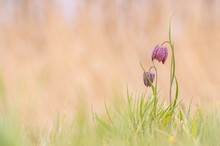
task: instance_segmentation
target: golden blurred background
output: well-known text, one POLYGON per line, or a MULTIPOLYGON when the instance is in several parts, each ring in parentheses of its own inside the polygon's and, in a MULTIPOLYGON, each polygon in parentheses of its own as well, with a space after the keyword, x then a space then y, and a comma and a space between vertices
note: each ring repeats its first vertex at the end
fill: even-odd
MULTIPOLYGON (((150 91, 144 86, 142 77, 143 73, 139 63, 142 62, 148 69, 151 64, 151 53, 154 47, 168 39, 168 31, 169 19, 173 14, 172 25, 172 34, 175 45, 176 53, 176 62, 177 76, 179 80, 180 97, 184 102, 188 103, 193 96, 193 104, 197 105, 205 106, 210 104, 219 105, 220 102, 218 94, 220 83, 220 70, 219 66, 220 60, 220 0, 201 0, 197 1, 183 0, 106 0, 0 0, 0 82, 1 110, 4 110, 4 106, 15 108, 23 118, 44 126, 50 125, 58 113, 65 113, 70 115, 76 110, 79 103, 89 108, 92 106, 93 110, 100 111, 103 107, 104 101, 111 102, 115 98, 123 98, 126 91, 126 85, 130 91, 137 95, 145 91, 150 94, 150 91)), ((168 98, 170 57, 166 64, 156 63, 159 71, 159 76, 158 80, 160 89, 160 96, 168 98)))

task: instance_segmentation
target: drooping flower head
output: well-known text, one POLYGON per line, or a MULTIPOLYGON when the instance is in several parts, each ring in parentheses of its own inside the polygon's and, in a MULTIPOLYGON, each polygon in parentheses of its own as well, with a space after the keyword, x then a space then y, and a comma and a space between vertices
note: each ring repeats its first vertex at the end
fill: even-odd
POLYGON ((168 49, 165 47, 160 47, 158 44, 154 49, 152 53, 152 61, 155 59, 159 61, 160 62, 161 60, 163 64, 164 64, 168 56, 168 49))
POLYGON ((150 79, 151 83, 153 83, 155 76, 155 74, 150 72, 145 72, 144 71, 143 76, 144 83, 146 87, 150 87, 151 85, 149 81, 150 79), (149 80, 148 81, 148 79, 149 79, 149 80))

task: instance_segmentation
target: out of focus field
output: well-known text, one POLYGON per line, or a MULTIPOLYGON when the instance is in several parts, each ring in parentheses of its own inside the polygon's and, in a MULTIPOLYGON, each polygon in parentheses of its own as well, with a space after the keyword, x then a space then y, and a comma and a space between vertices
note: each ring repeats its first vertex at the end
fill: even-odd
MULTIPOLYGON (((219 90, 220 88, 220 18, 220 1, 216 0, 187 1, 143 0, 75 0, 71 1, 53 0, 0 0, 0 81, 1 111, 15 109, 21 116, 25 122, 35 122, 45 126, 50 125, 57 116, 58 113, 73 114, 79 104, 86 106, 90 109, 91 105, 94 111, 102 111, 104 100, 111 101, 115 98, 123 98, 127 85, 131 91, 138 94, 146 90, 142 80, 142 70, 139 64, 141 61, 147 68, 151 63, 151 52, 155 46, 168 39, 168 27, 170 17, 174 14, 172 25, 173 39, 175 43, 176 55, 177 76, 179 81, 180 98, 187 104, 193 96, 193 104, 201 107, 220 104, 219 90)), ((164 66, 158 63, 159 73, 159 86, 161 89, 160 96, 168 98, 169 72, 170 57, 164 66)))

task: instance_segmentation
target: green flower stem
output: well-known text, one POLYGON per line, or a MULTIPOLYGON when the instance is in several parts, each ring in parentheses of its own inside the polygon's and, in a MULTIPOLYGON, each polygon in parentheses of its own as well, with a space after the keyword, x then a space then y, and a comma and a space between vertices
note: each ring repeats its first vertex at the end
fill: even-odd
POLYGON ((155 116, 157 112, 157 82, 158 76, 157 69, 154 63, 155 62, 151 62, 153 63, 153 67, 152 65, 149 70, 150 72, 152 68, 153 69, 155 70, 156 78, 155 76, 156 80, 155 85, 155 90, 153 92, 154 97, 154 101, 153 114, 155 116))
POLYGON ((151 66, 149 70, 150 72, 152 68, 153 70, 154 68, 156 76, 155 79, 156 77, 155 89, 157 92, 157 86, 158 76, 157 69, 153 61, 153 66, 151 66))
POLYGON ((174 45, 172 41, 171 32, 171 24, 172 16, 169 23, 169 41, 165 41, 168 42, 169 42, 172 53, 171 59, 171 63, 170 78, 170 106, 172 102, 172 88, 174 80, 175 80, 176 87, 176 91, 175 96, 173 108, 175 108, 176 103, 178 98, 178 83, 175 72, 175 58, 174 45))
POLYGON ((162 48, 163 46, 163 45, 167 43, 170 44, 170 41, 166 41, 162 43, 161 46, 162 48))
POLYGON ((166 41, 161 44, 161 48, 164 44, 168 43, 170 45, 172 53, 171 60, 170 75, 170 82, 169 97, 170 106, 172 102, 172 91, 173 77, 173 72, 175 74, 175 70, 173 71, 173 65, 174 61, 173 57, 174 59, 174 54, 173 49, 174 49, 172 44, 171 41, 171 37, 169 35, 169 39, 170 41, 166 41))

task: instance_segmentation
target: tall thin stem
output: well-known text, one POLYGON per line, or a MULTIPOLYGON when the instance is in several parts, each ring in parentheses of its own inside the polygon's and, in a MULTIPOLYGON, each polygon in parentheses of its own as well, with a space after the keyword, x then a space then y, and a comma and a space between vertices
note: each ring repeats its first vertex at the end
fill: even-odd
POLYGON ((156 78, 155 89, 153 90, 154 100, 154 108, 153 106, 154 111, 154 115, 156 115, 157 109, 157 84, 158 76, 157 69, 154 63, 155 62, 151 62, 153 63, 153 67, 152 65, 149 70, 150 73, 151 69, 154 69, 156 74, 156 78))
POLYGON ((172 92, 172 68, 173 64, 172 66, 173 58, 174 57, 171 57, 171 61, 170 74, 170 87, 169 94, 170 104, 171 106, 172 98, 172 94, 171 96, 172 92))
POLYGON ((168 41, 166 41, 162 43, 161 46, 162 48, 164 44, 169 43, 170 44, 172 42, 168 41))
POLYGON ((174 57, 174 53, 173 46, 171 42, 171 37, 169 37, 169 41, 166 41, 161 44, 161 48, 164 44, 168 43, 170 45, 172 53, 171 60, 170 75, 170 83, 169 96, 169 100, 171 106, 172 98, 172 91, 173 77, 175 76, 174 73, 175 75, 174 64, 175 63, 174 60, 175 62, 174 57))
POLYGON ((156 78, 155 89, 157 92, 157 88, 158 74, 157 69, 153 61, 153 66, 150 67, 149 71, 151 71, 151 69, 154 69, 156 74, 156 78))
POLYGON ((171 32, 171 22, 173 15, 170 19, 169 26, 169 41, 170 47, 172 51, 171 63, 171 67, 170 80, 170 106, 171 104, 172 100, 171 102, 172 87, 174 79, 176 80, 176 95, 174 103, 176 103, 176 101, 178 97, 178 83, 176 78, 175 77, 175 60, 174 49, 174 45, 172 41, 171 32))

